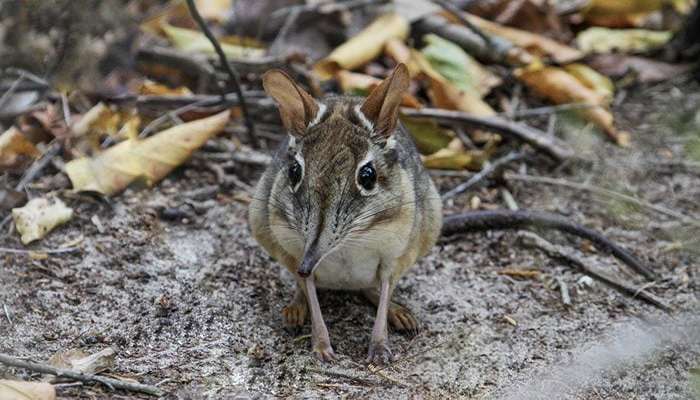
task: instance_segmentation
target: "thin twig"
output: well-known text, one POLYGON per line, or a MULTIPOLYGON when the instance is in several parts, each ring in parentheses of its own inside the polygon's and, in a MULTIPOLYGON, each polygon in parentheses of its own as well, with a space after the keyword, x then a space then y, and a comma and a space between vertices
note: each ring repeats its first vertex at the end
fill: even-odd
POLYGON ((522 153, 512 152, 498 159, 484 168, 479 172, 471 177, 467 180, 441 196, 443 201, 444 201, 462 193, 472 188, 484 180, 499 172, 504 167, 510 163, 517 160, 522 159, 523 155, 522 153))
POLYGON ((3 304, 3 310, 4 308, 5 315, 10 325, 10 326, 14 327, 14 325, 10 315, 9 310, 6 304, 3 304))
POLYGON ((83 382, 92 382, 99 383, 111 388, 143 393, 155 396, 163 396, 166 392, 156 387, 138 383, 133 383, 116 379, 64 369, 57 368, 47 365, 25 361, 0 353, 0 363, 14 367, 27 369, 36 372, 54 375, 58 377, 64 377, 83 382))
POLYGON ((561 259, 578 269, 580 272, 606 284, 621 293, 634 298, 638 298, 647 303, 655 306, 667 312, 671 312, 671 308, 662 300, 645 290, 645 287, 638 287, 621 282, 611 277, 605 275, 590 268, 579 258, 564 249, 560 246, 555 245, 535 234, 530 232, 520 232, 518 235, 522 243, 530 247, 536 247, 542 250, 550 256, 561 259))
POLYGON ((225 69, 229 77, 229 85, 233 87, 238 97, 243 118, 247 127, 252 146, 256 148, 260 147, 258 139, 255 133, 255 129, 253 121, 249 114, 241 86, 241 81, 238 73, 228 61, 226 56, 218 41, 209 28, 199 13, 195 4, 194 0, 186 0, 191 15, 207 38, 208 38, 218 55, 223 68, 225 69))
POLYGON ((461 10, 450 1, 444 0, 431 0, 432 2, 437 4, 456 18, 461 23, 478 35, 489 47, 493 48, 494 44, 492 38, 488 35, 487 35, 480 29, 473 24, 462 14, 463 10, 461 10))
POLYGON ((34 180, 37 176, 51 161, 61 151, 62 147, 61 143, 57 142, 53 142, 43 155, 31 165, 22 177, 15 188, 16 191, 20 191, 24 190, 25 186, 34 180))
POLYGON ((305 367, 303 371, 308 372, 315 373, 337 378, 341 378, 351 380, 361 384, 374 386, 382 383, 382 382, 369 379, 353 375, 346 373, 329 370, 313 368, 305 367))
POLYGON ((208 99, 202 99, 202 100, 183 106, 171 111, 169 111, 155 119, 145 126, 143 130, 139 133, 139 137, 142 138, 148 136, 152 132, 158 128, 169 119, 178 118, 179 115, 186 112, 201 106, 207 103, 208 99))
POLYGON ((288 14, 286 19, 284 23, 270 46, 271 51, 274 53, 279 53, 281 46, 292 27, 296 22, 301 12, 297 7, 288 14))
POLYGON ((563 104, 551 106, 547 106, 527 109, 517 111, 513 111, 511 115, 507 116, 515 118, 522 117, 527 117, 545 115, 553 114, 562 111, 576 110, 581 109, 585 109, 595 107, 595 105, 588 103, 570 103, 566 104, 563 104))
POLYGON ((28 249, 18 249, 12 248, 0 247, 0 253, 19 254, 30 254, 35 253, 54 254, 58 254, 71 253, 80 251, 80 248, 76 247, 70 247, 55 249, 36 249, 32 250, 28 249))
POLYGON ((573 149, 565 142, 557 138, 549 136, 537 129, 524 124, 511 121, 497 116, 485 117, 481 117, 458 111, 429 108, 418 109, 402 108, 402 112, 406 117, 423 118, 431 118, 447 122, 456 122, 464 124, 492 130, 502 134, 525 142, 560 162, 573 158, 575 154, 573 149))
POLYGON ((572 189, 581 190, 624 201, 656 212, 679 220, 690 225, 696 226, 700 226, 700 220, 692 218, 681 213, 662 206, 653 204, 642 200, 635 197, 600 187, 587 184, 568 181, 561 179, 539 176, 507 173, 503 176, 506 180, 510 180, 534 183, 540 183, 571 188, 572 189))
POLYGON ((442 234, 446 236, 462 233, 492 230, 505 230, 539 228, 547 228, 557 230, 589 240, 603 251, 609 253, 649 280, 657 279, 657 274, 627 251, 600 233, 596 231, 574 223, 559 215, 540 211, 526 210, 511 211, 507 210, 492 210, 490 211, 476 211, 449 215, 444 218, 442 234))
POLYGON ((383 4, 388 2, 388 0, 346 0, 348 1, 336 2, 317 2, 301 5, 294 5, 278 9, 271 13, 270 18, 272 20, 288 16, 289 14, 294 13, 304 14, 309 13, 330 14, 336 12, 350 10, 367 6, 383 4))
POLYGON ((2 110, 5 105, 5 104, 14 93, 15 91, 25 78, 24 79, 24 74, 21 74, 12 84, 9 88, 0 98, 0 110, 2 110))

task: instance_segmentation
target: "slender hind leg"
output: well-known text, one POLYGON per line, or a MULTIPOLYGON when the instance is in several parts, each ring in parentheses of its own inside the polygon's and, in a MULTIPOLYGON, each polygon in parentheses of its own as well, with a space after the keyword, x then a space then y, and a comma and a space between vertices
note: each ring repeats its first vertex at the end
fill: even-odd
POLYGON ((308 304, 303 290, 298 283, 297 283, 294 297, 290 303, 282 309, 282 313, 285 325, 289 327, 301 327, 304 325, 308 311, 308 304))
MULTIPOLYGON (((392 301, 389 303, 388 314, 388 319, 393 329, 399 332, 415 335, 419 330, 419 323, 418 321, 410 310, 397 302, 392 301)), ((363 291, 363 295, 376 307, 378 306, 380 296, 378 291, 374 289, 368 289, 363 291)))

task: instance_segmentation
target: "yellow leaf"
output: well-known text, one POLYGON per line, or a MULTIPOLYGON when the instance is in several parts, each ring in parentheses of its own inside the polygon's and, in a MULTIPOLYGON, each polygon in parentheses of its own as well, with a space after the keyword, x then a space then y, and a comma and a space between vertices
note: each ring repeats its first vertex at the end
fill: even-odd
POLYGON ((423 163, 427 168, 438 169, 460 170, 466 168, 472 170, 479 170, 483 164, 486 156, 483 151, 475 150, 472 151, 456 150, 449 148, 445 148, 423 158, 423 163))
POLYGON ((615 128, 613 115, 604 107, 604 98, 565 70, 557 67, 550 67, 536 66, 529 68, 519 69, 514 73, 520 80, 538 95, 547 99, 556 104, 583 103, 590 105, 590 107, 579 109, 579 114, 600 128, 617 143, 621 145, 628 145, 629 137, 627 133, 620 132, 615 128))
MULTIPOLYGON (((342 70, 337 72, 336 77, 344 93, 352 95, 365 96, 369 94, 369 92, 381 83, 382 80, 369 75, 342 70)), ((405 93, 402 97, 402 105, 406 107, 417 108, 421 106, 420 102, 410 93, 405 93)))
POLYGON ((587 7, 584 11, 584 16, 609 16, 633 14, 648 13, 659 10, 670 1, 667 0, 590 0, 587 7))
POLYGON ((567 65, 564 67, 566 71, 577 79, 587 87, 595 91, 601 98, 601 104, 608 105, 612 102, 614 94, 614 85, 610 78, 601 74, 595 70, 584 64, 575 63, 567 65))
POLYGON ((391 38, 386 42, 384 52, 397 63, 404 63, 408 68, 410 76, 413 77, 420 73, 420 68, 412 57, 411 49, 404 43, 404 41, 397 38, 391 38))
MULTIPOLYGON (((140 118, 136 113, 121 112, 107 106, 100 102, 94 106, 78 119, 71 127, 73 136, 80 139, 91 146, 94 151, 101 151, 100 142, 103 138, 104 134, 116 139, 132 138, 136 136, 141 122, 140 118)), ((86 150, 84 146, 75 145, 73 150, 80 154, 86 150)))
POLYGON ((108 149, 92 158, 79 158, 66 164, 65 169, 76 191, 93 191, 108 195, 112 195, 121 191, 134 181, 143 178, 149 186, 157 183, 171 171, 190 157, 192 153, 209 139, 223 130, 229 118, 229 112, 225 111, 213 116, 182 124, 158 133, 144 140, 126 140, 108 149))
POLYGON ((173 88, 167 86, 150 80, 146 80, 139 86, 139 93, 145 95, 159 95, 163 96, 172 95, 191 95, 192 93, 190 89, 184 86, 173 88))
POLYGON ((28 202, 24 207, 12 209, 12 216, 16 227, 21 236, 21 241, 25 245, 34 241, 42 238, 56 227, 70 220, 73 215, 73 210, 65 205, 60 199, 56 199, 52 202, 44 198, 35 198, 28 202))
POLYGON ((334 76, 339 70, 344 69, 352 70, 366 64, 381 54, 387 41, 394 38, 405 40, 409 32, 409 24, 404 18, 393 12, 379 17, 362 31, 337 48, 314 66, 314 72, 322 79, 328 79, 334 76))
POLYGON ((40 153, 32 142, 28 139, 15 127, 11 127, 0 136, 0 171, 4 168, 10 168, 18 166, 22 161, 23 158, 31 160, 39 156, 40 153))
POLYGON ((56 400, 55 388, 51 384, 44 382, 34 382, 5 380, 0 380, 0 399, 5 400, 56 400))
MULTIPOLYGON (((162 29, 172 44, 178 49, 187 52, 191 52, 204 53, 208 55, 215 55, 216 53, 213 46, 206 36, 198 31, 184 28, 177 27, 167 24, 163 24, 162 29)), ((264 49, 249 47, 227 43, 221 43, 222 49, 227 56, 233 58, 239 58, 254 59, 263 57, 266 54, 264 49)))
POLYGON ((505 39, 535 55, 543 57, 548 57, 558 63, 569 63, 580 59, 584 56, 579 50, 565 45, 541 35, 514 28, 508 27, 483 19, 471 14, 466 14, 469 21, 479 28, 488 33, 505 39))
POLYGON ((672 33, 667 31, 654 31, 642 29, 613 29, 598 27, 591 27, 579 33, 576 39, 577 46, 585 53, 636 52, 642 52, 662 46, 671 38, 672 33))
POLYGON ((195 3, 200 14, 204 19, 209 20, 216 21, 220 23, 225 21, 227 16, 231 11, 233 2, 230 0, 197 0, 195 3))

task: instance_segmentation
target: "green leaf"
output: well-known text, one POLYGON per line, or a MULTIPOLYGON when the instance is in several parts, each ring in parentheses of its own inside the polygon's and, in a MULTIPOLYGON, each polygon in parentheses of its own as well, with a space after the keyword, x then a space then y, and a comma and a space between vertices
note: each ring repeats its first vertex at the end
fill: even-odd
POLYGON ((455 44, 434 34, 428 34, 422 38, 428 45, 422 49, 422 53, 434 69, 459 89, 480 95, 478 89, 479 80, 481 79, 480 67, 473 58, 464 52, 462 48, 455 44))
POLYGON ((415 118, 401 117, 401 122, 407 129, 412 136, 421 154, 432 154, 446 147, 454 137, 454 133, 446 129, 441 128, 434 120, 423 119, 415 118))

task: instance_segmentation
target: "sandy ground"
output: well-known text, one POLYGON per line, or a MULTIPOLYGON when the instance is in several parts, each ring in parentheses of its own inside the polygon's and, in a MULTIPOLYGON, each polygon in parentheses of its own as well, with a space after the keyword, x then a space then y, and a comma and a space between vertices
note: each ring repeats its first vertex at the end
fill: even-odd
MULTIPOLYGON (((443 240, 401 281, 397 296, 421 318, 424 330, 415 338, 389 334, 398 362, 373 374, 363 365, 375 310, 353 293, 320 292, 320 300, 339 361, 332 365, 322 364, 309 355, 309 325, 300 332, 288 332, 282 327, 280 311, 292 295, 292 279, 251 240, 246 223, 247 206, 240 192, 216 187, 214 176, 194 160, 152 190, 131 191, 109 201, 64 195, 77 217, 34 247, 55 248, 77 239, 82 250, 78 254, 56 255, 42 261, 0 252, 0 304, 8 311, 0 316, 0 351, 42 362, 61 349, 78 348, 91 353, 110 346, 118 352, 113 374, 161 386, 173 398, 325 398, 626 399, 693 399, 688 371, 700 364, 698 232, 658 214, 570 189, 511 181, 508 187, 521 207, 559 212, 606 233, 658 270, 664 279, 648 288, 678 310, 670 316, 597 283, 589 287, 568 265, 517 245, 517 232, 493 232, 443 240), (542 271, 539 279, 518 280, 498 273, 507 268, 532 268, 542 271), (567 283, 573 304, 563 305, 557 279, 567 283), (681 250, 668 249, 671 241, 697 240, 681 250)), ((543 165, 527 172, 612 188, 698 218, 700 214, 700 171, 658 161, 681 161, 688 138, 700 133, 700 97, 697 84, 682 80, 653 88, 633 89, 617 108, 621 125, 634 136, 632 149, 620 149, 563 123, 560 128, 594 164, 554 170, 543 165)), ((549 240, 576 248, 589 265, 605 269, 626 282, 645 283, 610 258, 564 236, 542 232, 549 240)), ((147 397, 96 386, 59 387, 59 398, 132 398, 147 397)), ((465 195, 447 206, 446 213, 463 210, 475 194, 487 206, 504 207, 498 185, 465 195)), ((27 371, 0 367, 0 376, 34 378, 27 371)), ((16 233, 0 239, 1 247, 20 247, 16 233)), ((459 182, 459 178, 438 178, 443 192, 459 182)), ((241 170, 241 175, 252 183, 260 170, 241 170)))

